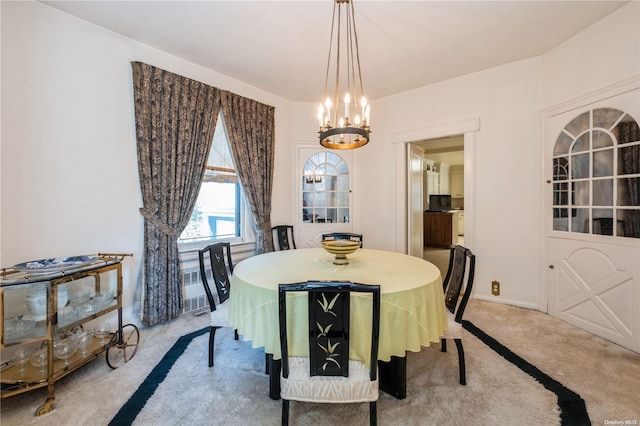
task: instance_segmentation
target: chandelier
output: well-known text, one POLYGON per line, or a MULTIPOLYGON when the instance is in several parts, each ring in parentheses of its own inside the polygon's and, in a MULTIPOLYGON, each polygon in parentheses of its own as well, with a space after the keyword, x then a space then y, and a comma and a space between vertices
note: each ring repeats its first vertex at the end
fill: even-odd
POLYGON ((326 73, 324 95, 325 101, 320 105, 318 113, 319 129, 319 141, 322 146, 331 149, 353 149, 363 146, 368 143, 370 130, 370 106, 365 98, 363 89, 353 3, 349 0, 335 0, 333 11, 329 51, 326 73), (335 67, 335 76, 329 75, 333 62, 335 67), (331 81, 333 92, 329 92, 331 81))

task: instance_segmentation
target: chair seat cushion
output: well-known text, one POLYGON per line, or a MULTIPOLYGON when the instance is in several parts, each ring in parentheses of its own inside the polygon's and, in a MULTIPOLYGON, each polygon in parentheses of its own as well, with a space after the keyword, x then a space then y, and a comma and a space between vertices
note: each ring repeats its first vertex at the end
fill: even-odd
POLYGON ((229 298, 224 303, 216 305, 216 310, 211 312, 210 316, 211 322, 211 326, 216 327, 231 327, 231 324, 229 320, 228 310, 229 304, 229 298))
POLYGON ((451 312, 447 311, 447 322, 448 326, 444 334, 443 338, 456 339, 462 339, 462 324, 455 321, 455 316, 451 312))
POLYGON ((349 360, 349 377, 334 377, 318 376, 310 377, 309 357, 290 357, 289 362, 289 378, 281 377, 281 398, 289 400, 324 403, 348 403, 377 401, 379 395, 378 386, 378 381, 370 381, 369 370, 361 361, 349 360))

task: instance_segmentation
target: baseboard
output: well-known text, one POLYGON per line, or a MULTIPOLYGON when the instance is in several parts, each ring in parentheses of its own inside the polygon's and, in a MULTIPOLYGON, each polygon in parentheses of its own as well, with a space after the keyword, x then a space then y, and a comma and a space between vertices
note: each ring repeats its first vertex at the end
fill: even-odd
POLYGON ((523 308, 528 309, 539 311, 539 308, 537 304, 525 303, 520 301, 500 298, 493 296, 473 295, 472 299, 490 302, 495 303, 510 305, 523 308))

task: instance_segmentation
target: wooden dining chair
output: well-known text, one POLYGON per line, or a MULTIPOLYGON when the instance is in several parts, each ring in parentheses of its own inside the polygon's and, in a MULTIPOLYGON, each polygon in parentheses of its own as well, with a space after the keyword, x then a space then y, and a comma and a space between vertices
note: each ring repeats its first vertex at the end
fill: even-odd
POLYGON ((282 425, 288 425, 290 400, 323 403, 348 403, 369 402, 370 410, 370 425, 376 425, 377 419, 376 402, 379 396, 377 366, 377 357, 379 337, 380 305, 380 286, 345 282, 309 281, 305 283, 285 284, 279 285, 279 311, 280 339, 282 359, 281 386, 282 410, 282 425), (365 333, 370 330, 349 330, 351 293, 371 294, 371 335, 363 337, 371 342, 369 356, 366 362, 349 359, 349 341, 358 333, 365 333), (308 301, 309 356, 290 356, 289 349, 288 328, 304 327, 304 324, 287 324, 287 294, 291 292, 306 292, 308 301))
POLYGON ((276 237, 274 241, 274 248, 277 250, 288 250, 292 248, 296 249, 295 239, 293 233, 293 225, 280 225, 272 227, 272 232, 274 232, 276 237), (277 240, 277 247, 275 247, 275 243, 277 240))
POLYGON ((459 379, 461 385, 466 385, 466 372, 464 352, 462 342, 462 318, 473 287, 475 267, 475 256, 469 249, 459 245, 451 246, 449 265, 443 284, 445 296, 445 303, 447 310, 447 318, 448 326, 441 341, 441 351, 446 353, 446 339, 453 339, 457 347, 459 362, 459 379), (461 300, 459 302, 459 297, 464 286, 464 292, 461 300), (465 274, 467 278, 466 285, 464 285, 465 274))
MULTIPOLYGON (((233 265, 230 250, 230 243, 226 242, 219 242, 207 246, 199 251, 199 261, 201 278, 205 291, 206 296, 211 310, 210 316, 209 353, 209 367, 214 366, 214 343, 216 330, 223 327, 231 327, 228 315, 228 302, 230 294, 230 285, 229 276, 233 271, 233 265), (218 296, 218 303, 216 304, 213 293, 209 284, 207 269, 211 270, 211 277, 215 284, 216 292, 218 296)), ((234 339, 238 341, 238 333, 234 329, 234 339)))
POLYGON ((336 232, 332 233, 326 233, 322 235, 322 241, 329 240, 349 240, 356 241, 360 243, 360 248, 364 247, 363 246, 363 234, 349 233, 336 232))

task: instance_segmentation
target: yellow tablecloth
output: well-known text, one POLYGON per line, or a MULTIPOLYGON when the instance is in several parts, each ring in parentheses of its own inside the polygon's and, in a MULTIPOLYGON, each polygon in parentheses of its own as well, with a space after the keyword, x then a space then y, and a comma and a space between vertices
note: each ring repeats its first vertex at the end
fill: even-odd
MULTIPOLYGON (((231 280, 231 292, 229 312, 231 323, 246 340, 251 340, 254 348, 262 347, 276 359, 280 359, 278 312, 278 285, 313 280, 341 280, 381 285, 381 310, 379 360, 389 361, 391 356, 405 357, 406 351, 418 352, 424 346, 439 342, 447 325, 441 275, 436 266, 422 259, 398 253, 367 249, 361 249, 348 256, 349 265, 333 265, 333 256, 320 247, 272 252, 245 259, 236 265, 231 280)), ((352 336, 368 336, 368 333, 357 333, 358 328, 365 327, 370 317, 362 307, 366 303, 356 298, 354 303, 352 298, 352 313, 363 312, 351 321, 352 336)), ((292 338, 294 343, 290 349, 293 355, 305 355, 308 347, 308 335, 302 330, 292 338)), ((361 338, 351 338, 350 356, 354 359, 366 359, 368 343, 361 338)), ((306 322, 306 296, 300 296, 292 301, 301 307, 289 312, 289 321, 306 322)))

